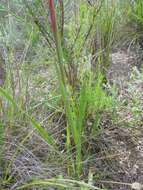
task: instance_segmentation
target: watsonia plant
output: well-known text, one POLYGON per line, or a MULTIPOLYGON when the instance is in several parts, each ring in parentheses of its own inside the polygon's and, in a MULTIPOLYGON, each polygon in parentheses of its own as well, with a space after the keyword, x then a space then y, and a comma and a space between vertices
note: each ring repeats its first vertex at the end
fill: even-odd
MULTIPOLYGON (((81 77, 80 70, 80 66, 84 67, 85 62, 85 58, 89 52, 88 51, 89 46, 87 42, 94 28, 96 17, 100 11, 101 5, 98 9, 96 6, 91 6, 90 8, 86 2, 79 1, 77 4, 79 10, 75 13, 78 18, 74 19, 77 21, 75 28, 73 24, 73 20, 68 23, 66 22, 64 17, 65 13, 64 6, 64 1, 60 0, 59 1, 47 0, 46 2, 47 4, 42 5, 42 1, 37 1, 39 6, 45 7, 47 13, 46 17, 48 21, 48 27, 41 24, 38 19, 37 13, 35 13, 33 8, 28 4, 26 0, 23 0, 25 3, 35 23, 38 27, 45 38, 47 42, 48 46, 50 52, 55 53, 54 47, 56 47, 56 52, 57 58, 54 62, 58 79, 60 92, 61 92, 62 102, 64 105, 67 124, 66 133, 66 146, 68 157, 72 157, 73 165, 74 167, 69 166, 68 171, 75 175, 80 176, 82 169, 82 147, 84 136, 85 131, 86 133, 86 126, 85 122, 88 115, 88 110, 90 105, 95 112, 95 109, 91 106, 97 97, 93 96, 95 89, 95 85, 93 85, 95 82, 92 77, 88 77, 91 71, 83 73, 84 76, 81 77), (65 25, 67 25, 70 29, 69 33, 70 37, 65 36, 65 25), (72 81, 76 80, 76 83, 69 82, 72 77, 72 81), (60 15, 61 20, 58 19, 57 15, 60 15), (75 154, 73 154, 73 149, 75 150, 75 154), (88 48, 84 48, 86 44, 88 48), (48 32, 45 31, 48 30, 48 32)), ((102 88, 102 79, 99 84, 101 84, 101 88, 96 88, 97 92, 96 93, 97 96, 101 96, 103 90, 102 88)), ((92 130, 93 135, 97 130, 92 130)), ((102 109, 106 104, 106 100, 103 106, 102 104, 102 109)), ((102 96, 100 101, 103 101, 102 96)), ((97 121, 94 126, 97 126, 97 121)))
MULTIPOLYGON (((65 73, 63 63, 64 65, 63 58, 63 54, 62 50, 60 34, 58 30, 57 22, 56 18, 55 13, 54 1, 50 0, 48 2, 50 14, 51 26, 53 33, 55 41, 57 54, 58 60, 58 64, 56 64, 57 75, 58 75, 60 86, 62 96, 64 103, 64 104, 66 111, 66 115, 68 123, 66 124, 68 125, 67 130, 67 150, 69 153, 70 143, 70 135, 72 132, 72 136, 76 147, 76 173, 79 174, 80 174, 81 170, 81 131, 82 117, 83 117, 82 115, 80 119, 79 117, 80 124, 78 127, 77 122, 77 116, 75 111, 76 107, 75 106, 75 102, 72 96, 70 91, 68 90, 66 82, 65 73)), ((85 109, 84 107, 83 114, 85 113, 85 109)))
MULTIPOLYGON (((83 78, 79 85, 79 89, 77 91, 73 91, 73 89, 69 87, 68 78, 66 78, 65 67, 64 62, 63 49, 61 35, 60 31, 58 28, 57 20, 55 11, 54 2, 53 0, 49 0, 48 2, 50 14, 50 18, 52 31, 53 33, 56 46, 56 50, 58 59, 58 64, 56 64, 56 68, 58 77, 59 79, 61 92, 66 112, 67 124, 67 144, 66 142, 67 152, 71 153, 70 152, 71 145, 73 139, 75 145, 76 151, 75 172, 78 176, 80 175, 81 171, 81 167, 82 157, 81 153, 84 133, 86 129, 85 126, 85 120, 87 116, 87 111, 88 107, 92 104, 96 97, 94 95, 94 100, 91 94, 95 92, 95 86, 93 86, 93 78, 91 77, 83 77, 83 78), (72 133, 72 140, 70 137, 72 133), (92 97, 91 99, 88 97, 92 97)), ((80 11, 81 24, 75 40, 76 40, 73 48, 75 48, 80 45, 83 45, 87 39, 90 34, 92 25, 94 24, 95 18, 95 12, 93 12, 93 23, 91 23, 86 35, 83 33, 82 28, 84 29, 83 25, 82 27, 83 22, 82 18, 83 14, 85 14, 86 7, 83 2, 80 8, 81 12, 80 11)), ((104 97, 100 95, 104 95, 102 88, 102 80, 100 77, 96 90, 97 90, 97 94, 96 95, 101 98, 101 105, 97 105, 103 107, 107 104, 104 101, 104 106, 102 105, 104 97), (101 85, 100 88, 98 85, 101 85)), ((81 52, 80 51, 77 55, 78 56, 82 56, 81 52)), ((93 130, 93 135, 95 132, 95 130, 93 130)), ((90 14, 90 18, 92 18, 91 16, 90 14)), ((75 51, 75 49, 71 50, 75 51)), ((78 57, 76 57, 77 59, 78 61, 78 57)), ((81 49, 80 46, 79 49, 81 49)))

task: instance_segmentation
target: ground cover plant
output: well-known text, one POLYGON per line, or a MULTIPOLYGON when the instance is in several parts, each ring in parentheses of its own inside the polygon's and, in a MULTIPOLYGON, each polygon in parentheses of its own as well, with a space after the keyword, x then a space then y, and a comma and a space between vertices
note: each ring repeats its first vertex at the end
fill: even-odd
POLYGON ((143 6, 141 0, 123 2, 107 0, 81 0, 77 1, 61 0, 9 0, 0 2, 0 39, 1 43, 0 52, 0 143, 1 147, 0 154, 0 186, 2 190, 9 189, 79 189, 83 190, 96 189, 142 189, 142 170, 142 121, 142 85, 143 81, 142 74, 142 16, 143 6))

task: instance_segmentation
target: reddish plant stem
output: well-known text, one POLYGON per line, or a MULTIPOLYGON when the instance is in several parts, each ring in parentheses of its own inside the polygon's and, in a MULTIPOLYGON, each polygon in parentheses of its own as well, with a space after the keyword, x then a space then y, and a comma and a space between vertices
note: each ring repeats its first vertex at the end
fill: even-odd
POLYGON ((50 13, 51 27, 55 36, 56 32, 57 34, 57 29, 56 18, 55 14, 54 1, 52 0, 48 0, 48 2, 50 13))
POLYGON ((63 37, 64 27, 64 11, 63 0, 59 0, 60 13, 61 15, 60 14, 61 18, 61 37, 63 37))

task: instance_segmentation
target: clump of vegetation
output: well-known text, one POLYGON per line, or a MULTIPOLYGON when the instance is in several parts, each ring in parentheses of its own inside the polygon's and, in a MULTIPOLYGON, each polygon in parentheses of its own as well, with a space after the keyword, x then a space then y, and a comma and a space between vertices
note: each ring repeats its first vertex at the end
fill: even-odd
MULTIPOLYGON (((131 82, 124 89, 118 89, 118 86, 114 86, 115 83, 108 78, 111 63, 116 66, 116 63, 112 63, 112 53, 123 47, 121 41, 125 38, 122 29, 127 26, 128 21, 135 23, 137 29, 135 34, 142 30, 141 1, 129 2, 112 1, 106 0, 88 1, 39 0, 33 1, 23 0, 19 1, 13 0, 12 1, 2 2, 0 6, 1 21, 0 30, 0 39, 2 46, 2 52, 4 60, 4 66, 1 67, 1 59, 0 62, 0 72, 4 67, 3 85, 0 86, 0 114, 1 118, 0 125, 0 141, 1 147, 0 166, 0 187, 4 189, 44 189, 48 188, 57 189, 106 189, 106 184, 105 177, 110 178, 109 174, 101 173, 95 170, 94 162, 98 156, 103 156, 102 152, 105 152, 100 145, 107 145, 107 150, 110 142, 109 136, 105 133, 107 129, 109 134, 112 129, 126 126, 130 128, 137 123, 141 126, 141 96, 132 93, 136 90, 130 86, 131 82), (128 113, 131 108, 132 120, 125 122, 126 118, 124 112, 128 113), (134 95, 130 101, 126 96, 131 93, 134 95), (99 186, 100 183, 104 185, 99 186)), ((124 184, 129 188, 133 182, 124 184)), ((105 160, 109 157, 105 154, 105 160)), ((139 36, 139 41, 141 44, 141 39, 139 36)))
POLYGON ((143 39, 142 35, 143 23, 143 2, 139 0, 135 1, 134 1, 130 3, 130 6, 129 17, 132 27, 134 28, 137 40, 138 40, 141 47, 142 48, 143 48, 143 44, 142 39, 143 39))

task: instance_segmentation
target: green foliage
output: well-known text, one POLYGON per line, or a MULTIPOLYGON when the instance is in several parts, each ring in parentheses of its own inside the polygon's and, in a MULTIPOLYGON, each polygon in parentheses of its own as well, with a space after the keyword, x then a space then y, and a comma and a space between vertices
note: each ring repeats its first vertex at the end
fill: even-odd
POLYGON ((103 1, 103 2, 95 23, 95 35, 93 43, 93 48, 94 48, 93 52, 94 56, 98 57, 98 58, 97 62, 95 59, 96 69, 100 68, 100 70, 105 79, 106 79, 106 73, 109 67, 110 63, 110 54, 114 48, 114 47, 118 42, 120 39, 120 37, 118 35, 118 31, 120 28, 120 23, 122 19, 122 14, 119 1, 115 2, 110 2, 107 0, 103 1))
POLYGON ((0 95, 4 98, 10 103, 11 103, 13 107, 17 109, 19 112, 20 113, 26 114, 27 119, 30 121, 33 126, 38 132, 43 139, 49 144, 52 146, 55 146, 54 140, 52 138, 37 122, 30 116, 23 112, 23 110, 21 110, 15 102, 10 94, 2 88, 0 86, 0 95))
POLYGON ((140 26, 142 29, 143 25, 143 2, 141 0, 137 0, 131 3, 130 4, 130 14, 129 12, 131 20, 131 21, 137 24, 139 28, 140 26))
POLYGON ((129 22, 131 26, 131 27, 133 30, 135 38, 139 43, 141 48, 143 49, 143 34, 142 36, 143 28, 143 2, 140 0, 135 0, 137 1, 130 2, 129 5, 129 22))

